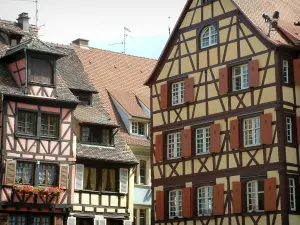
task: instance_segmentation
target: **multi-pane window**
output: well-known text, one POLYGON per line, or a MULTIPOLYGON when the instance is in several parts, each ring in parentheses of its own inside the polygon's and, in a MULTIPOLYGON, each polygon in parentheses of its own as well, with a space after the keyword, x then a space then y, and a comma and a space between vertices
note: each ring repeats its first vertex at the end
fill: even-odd
POLYGON ((146 129, 146 125, 145 123, 137 122, 132 122, 132 134, 140 135, 144 136, 146 135, 145 133, 146 129))
POLYGON ((106 146, 111 145, 112 140, 111 139, 111 130, 107 128, 102 128, 97 126, 93 126, 87 127, 88 126, 83 126, 82 129, 82 134, 81 139, 82 143, 93 144, 97 144, 106 146))
POLYGON ((140 160, 140 165, 139 163, 140 169, 140 183, 142 184, 146 184, 146 161, 142 160, 140 160))
POLYGON ((206 128, 202 128, 196 129, 196 154, 198 155, 205 154, 210 152, 210 128, 208 127, 204 127, 206 128))
POLYGON ((183 104, 184 102, 184 82, 177 82, 172 84, 172 103, 173 107, 175 105, 183 104))
POLYGON ((217 43, 217 31, 215 27, 216 26, 210 25, 212 26, 205 27, 202 32, 201 35, 201 48, 205 48, 216 45, 217 43))
POLYGON ((50 225, 50 217, 46 216, 34 216, 33 219, 33 225, 50 225))
POLYGON ((233 91, 236 91, 246 89, 249 87, 248 68, 248 64, 246 64, 242 65, 236 66, 232 68, 232 83, 233 91))
POLYGON ((288 143, 292 143, 293 142, 293 138, 292 135, 293 137, 292 130, 292 118, 290 117, 286 117, 286 135, 287 141, 288 143))
POLYGON ((46 84, 53 84, 53 77, 54 71, 53 66, 53 62, 51 62, 47 60, 38 59, 34 58, 31 58, 30 61, 29 73, 30 77, 30 81, 32 82, 46 84))
POLYGON ((54 186, 56 182, 56 167, 55 165, 47 164, 40 164, 42 165, 38 165, 38 171, 37 169, 38 174, 37 175, 37 179, 38 185, 54 186))
POLYGON ((289 61, 287 60, 283 60, 283 77, 284 83, 289 83, 289 61))
POLYGON ((58 137, 59 127, 59 116, 57 115, 45 114, 41 114, 41 136, 52 138, 54 138, 58 137))
POLYGON ((244 119, 243 122, 243 131, 244 143, 244 147, 248 147, 258 145, 260 144, 260 117, 254 117, 256 118, 244 119))
POLYGON ((197 198, 198 204, 198 216, 207 216, 212 215, 213 209, 213 187, 211 186, 204 186, 206 187, 202 187, 198 188, 197 198))
POLYGON ((140 225, 146 225, 146 210, 144 209, 140 209, 140 225))
POLYGON ((180 190, 174 190, 169 192, 169 218, 181 217, 182 215, 182 191, 180 190))
POLYGON ((247 198, 247 211, 250 212, 256 211, 256 212, 265 210, 264 209, 264 181, 255 180, 247 183, 246 188, 247 188, 246 192, 247 198))
POLYGON ((16 184, 32 184, 33 182, 33 165, 32 163, 22 162, 18 162, 16 166, 16 175, 15 180, 16 184))
POLYGON ((37 113, 33 112, 23 111, 19 110, 17 114, 17 131, 19 134, 30 135, 34 135, 36 134, 37 118, 37 113))
POLYGON ((12 215, 10 216, 9 217, 9 225, 26 225, 26 217, 24 216, 16 215, 12 215))
POLYGON ((168 157, 166 158, 170 159, 175 158, 179 158, 181 155, 181 135, 182 134, 178 133, 167 134, 167 151, 168 157))
POLYGON ((296 211, 296 191, 295 180, 294 178, 290 178, 288 179, 289 185, 289 196, 290 210, 292 211, 296 211))

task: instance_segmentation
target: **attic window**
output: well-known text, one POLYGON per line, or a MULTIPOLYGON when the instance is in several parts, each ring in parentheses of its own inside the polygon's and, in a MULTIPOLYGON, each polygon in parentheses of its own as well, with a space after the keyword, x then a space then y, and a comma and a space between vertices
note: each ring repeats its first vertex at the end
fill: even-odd
POLYGON ((133 120, 131 127, 131 132, 133 135, 146 136, 147 134, 147 124, 142 122, 134 122, 133 120))
POLYGON ((218 35, 216 27, 213 25, 211 25, 204 28, 201 33, 201 48, 207 48, 213 46, 217 44, 217 35, 218 35))
POLYGON ((40 59, 32 58, 30 58, 29 72, 30 78, 30 82, 43 84, 52 85, 54 84, 54 70, 53 66, 54 62, 52 61, 40 59))
POLYGON ((113 144, 112 131, 111 129, 103 127, 97 126, 83 126, 81 130, 81 142, 85 144, 99 145, 104 146, 110 146, 113 144))

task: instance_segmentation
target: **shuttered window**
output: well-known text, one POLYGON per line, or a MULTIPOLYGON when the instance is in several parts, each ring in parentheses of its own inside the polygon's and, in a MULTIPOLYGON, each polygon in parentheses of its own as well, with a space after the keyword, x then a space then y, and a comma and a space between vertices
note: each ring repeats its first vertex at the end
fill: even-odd
POLYGON ((293 143, 293 139, 292 126, 292 118, 290 117, 286 117, 286 139, 288 143, 293 143))
POLYGON ((179 158, 181 155, 181 133, 172 133, 167 135, 167 147, 168 159, 170 159, 179 158))
POLYGON ((177 82, 172 84, 172 106, 179 105, 184 103, 184 83, 183 81, 181 82, 177 82))
POLYGON ((246 188, 247 204, 247 211, 250 212, 256 212, 263 211, 264 209, 264 181, 256 180, 252 181, 247 182, 246 188))
POLYGON ((212 215, 213 211, 213 187, 211 186, 204 186, 206 187, 202 187, 198 188, 197 193, 198 212, 198 216, 208 216, 212 215))
POLYGON ((173 190, 169 192, 169 218, 182 217, 182 190, 173 190))
POLYGON ((291 211, 296 211, 296 187, 295 180, 294 178, 290 178, 288 179, 289 185, 289 206, 291 211))
POLYGON ((249 83, 248 68, 248 64, 244 64, 242 65, 236 66, 232 68, 232 85, 233 91, 237 91, 249 88, 249 83))
POLYGON ((51 164, 41 164, 37 166, 37 184, 40 185, 51 186, 56 185, 56 174, 57 174, 56 170, 56 166, 51 164))
POLYGON ((203 127, 205 128, 200 128, 196 129, 196 155, 206 154, 210 152, 210 127, 203 127))
POLYGON ((21 162, 17 162, 16 169, 16 176, 15 183, 18 184, 26 184, 28 185, 33 184, 33 179, 34 165, 33 163, 21 162))
POLYGON ((244 147, 249 147, 253 146, 260 145, 260 117, 256 117, 254 118, 244 119, 243 122, 243 133, 244 143, 244 147))

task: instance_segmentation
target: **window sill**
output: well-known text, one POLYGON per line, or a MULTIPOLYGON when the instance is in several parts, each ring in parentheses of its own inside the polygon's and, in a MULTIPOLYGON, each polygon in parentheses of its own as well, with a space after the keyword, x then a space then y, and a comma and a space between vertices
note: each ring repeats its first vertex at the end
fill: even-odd
POLYGON ((52 88, 53 88, 57 87, 53 84, 47 84, 35 82, 28 82, 29 85, 40 86, 52 88))
POLYGON ((244 146, 239 149, 240 150, 255 150, 262 149, 264 145, 260 144, 258 145, 248 146, 244 146))
POLYGON ((251 87, 248 88, 236 91, 231 91, 226 94, 229 96, 233 96, 241 94, 250 92, 252 90, 251 87))
POLYGON ((286 142, 286 146, 293 148, 297 148, 298 144, 296 143, 290 143, 286 142))
POLYGON ((95 143, 81 142, 82 146, 83 145, 94 147, 110 148, 114 148, 116 146, 114 145, 102 145, 99 143, 95 143))
POLYGON ((151 184, 134 184, 134 186, 138 187, 149 188, 151 187, 151 184))
POLYGON ((59 138, 55 138, 43 137, 39 137, 31 135, 15 134, 15 137, 18 138, 23 138, 28 139, 39 140, 54 141, 59 141, 59 138))
POLYGON ((287 87, 294 88, 295 86, 295 84, 291 83, 285 83, 283 82, 282 86, 287 87))
POLYGON ((173 105, 167 108, 169 110, 173 110, 187 106, 189 103, 185 103, 187 102, 181 104, 175 105, 173 105))

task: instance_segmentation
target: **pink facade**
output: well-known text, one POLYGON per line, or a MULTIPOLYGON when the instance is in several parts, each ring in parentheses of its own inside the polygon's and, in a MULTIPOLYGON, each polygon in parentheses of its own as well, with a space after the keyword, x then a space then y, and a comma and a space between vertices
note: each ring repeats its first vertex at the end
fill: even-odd
POLYGON ((35 85, 28 85, 28 94, 32 96, 38 97, 49 98, 53 98, 53 100, 56 96, 55 95, 55 88, 39 86, 35 85))

